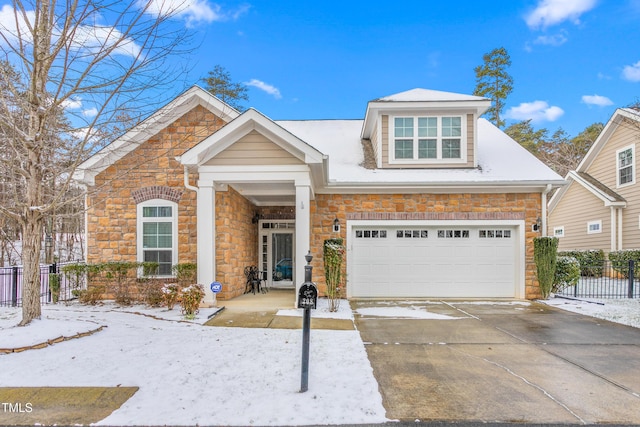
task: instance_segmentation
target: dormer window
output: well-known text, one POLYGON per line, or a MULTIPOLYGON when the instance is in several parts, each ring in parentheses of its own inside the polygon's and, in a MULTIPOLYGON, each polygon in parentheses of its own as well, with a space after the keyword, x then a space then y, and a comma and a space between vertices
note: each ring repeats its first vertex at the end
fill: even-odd
POLYGON ((465 157, 463 137, 464 133, 464 122, 461 116, 408 116, 406 117, 393 117, 393 126, 391 142, 391 163, 423 163, 456 162, 465 161, 465 157))

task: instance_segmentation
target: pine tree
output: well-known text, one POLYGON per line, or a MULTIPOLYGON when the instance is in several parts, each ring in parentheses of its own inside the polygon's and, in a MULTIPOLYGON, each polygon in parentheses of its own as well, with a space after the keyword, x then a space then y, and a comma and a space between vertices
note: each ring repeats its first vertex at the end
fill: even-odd
POLYGON ((497 127, 503 127, 505 123, 500 117, 501 113, 504 108, 506 99, 513 89, 513 79, 507 70, 511 63, 510 56, 505 48, 501 47, 491 51, 483 56, 483 65, 474 68, 476 76, 476 87, 474 90, 473 95, 486 97, 491 99, 492 105, 485 114, 497 127))
POLYGON ((208 77, 203 79, 206 85, 205 89, 217 97, 222 101, 239 111, 243 111, 244 107, 240 103, 241 100, 248 101, 249 99, 247 87, 241 83, 236 83, 232 81, 230 73, 225 68, 220 65, 216 65, 213 70, 208 72, 208 77))

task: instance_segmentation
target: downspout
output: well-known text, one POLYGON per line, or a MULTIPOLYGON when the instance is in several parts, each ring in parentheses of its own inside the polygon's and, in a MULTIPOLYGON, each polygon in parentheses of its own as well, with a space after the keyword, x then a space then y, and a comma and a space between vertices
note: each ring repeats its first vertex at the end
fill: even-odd
MULTIPOLYGON (((194 186, 189 183, 189 172, 187 167, 185 164, 184 169, 184 175, 183 173, 184 179, 184 184, 185 188, 186 188, 193 191, 198 192, 198 187, 194 186)), ((180 159, 178 156, 177 160, 180 161, 180 159)))
POLYGON ((552 190, 552 185, 547 183, 546 189, 542 192, 541 196, 542 210, 541 214, 542 218, 542 223, 541 228, 542 226, 541 234, 542 238, 547 236, 547 197, 548 193, 552 190))

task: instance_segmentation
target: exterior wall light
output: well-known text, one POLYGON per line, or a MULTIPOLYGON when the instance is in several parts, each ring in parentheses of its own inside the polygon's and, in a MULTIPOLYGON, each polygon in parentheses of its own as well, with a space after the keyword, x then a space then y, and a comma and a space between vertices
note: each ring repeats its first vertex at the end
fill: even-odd
POLYGON ((537 221, 533 224, 532 225, 532 231, 535 232, 540 232, 541 230, 542 221, 540 217, 539 217, 535 220, 537 221))
POLYGON ((336 217, 333 222, 333 232, 340 232, 340 223, 338 218, 336 217))

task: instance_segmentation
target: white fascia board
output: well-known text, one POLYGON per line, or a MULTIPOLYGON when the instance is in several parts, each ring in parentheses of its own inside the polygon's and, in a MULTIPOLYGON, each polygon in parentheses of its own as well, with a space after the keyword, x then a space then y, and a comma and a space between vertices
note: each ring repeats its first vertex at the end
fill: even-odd
POLYGON ((446 110, 457 110, 474 111, 480 114, 484 113, 491 105, 491 101, 487 99, 481 100, 453 100, 423 101, 381 101, 370 102, 369 104, 372 109, 393 111, 398 110, 446 110))
POLYGON ((308 164, 313 164, 322 163, 325 155, 279 125, 267 118, 268 122, 259 122, 255 129, 262 133, 268 138, 285 150, 289 152, 308 164), (300 156, 302 153, 302 159, 300 156))
POLYGON ((321 163, 324 155, 277 124, 270 119, 254 109, 250 109, 182 155, 182 164, 189 166, 198 166, 203 164, 232 145, 244 136, 254 130, 258 131, 270 140, 300 160, 306 163, 321 163))
POLYGON ((246 165, 244 166, 203 166, 199 168, 200 179, 209 180, 216 182, 227 183, 231 184, 235 182, 241 183, 260 182, 290 182, 294 181, 305 182, 311 182, 309 165, 246 165))
POLYGON ((618 108, 614 113, 605 126, 587 153, 577 167, 575 171, 582 172, 587 172, 590 166, 618 127, 621 123, 623 117, 640 123, 640 115, 628 109, 622 109, 618 108))
POLYGON ((229 121, 238 116, 239 112, 207 91, 197 86, 193 86, 189 89, 159 109, 150 116, 118 138, 81 164, 73 178, 88 185, 94 185, 95 176, 136 148, 150 137, 156 134, 187 112, 198 105, 202 106, 224 120, 229 121))
MULTIPOLYGON (((318 188, 316 192, 320 194, 330 194, 334 193, 351 194, 362 194, 366 193, 377 194, 391 194, 395 193, 406 194, 431 193, 440 194, 452 193, 456 194, 465 193, 541 193, 545 191, 546 187, 550 182, 546 181, 542 182, 510 183, 439 183, 435 185, 430 185, 423 183, 394 183, 382 184, 360 183, 339 183, 331 182, 324 187, 318 188)), ((565 183, 563 180, 561 183, 551 183, 556 187, 565 183)))
POLYGON ((461 114, 473 113, 476 119, 488 109, 491 105, 491 100, 461 100, 459 101, 371 101, 368 105, 361 135, 361 139, 369 139, 372 133, 374 124, 379 121, 379 117, 384 114, 392 115, 405 114, 427 114, 431 111, 444 112, 450 111, 461 114))
POLYGON ((549 216, 555 208, 559 202, 561 198, 568 190, 574 181, 568 173, 565 179, 567 184, 561 187, 555 192, 551 198, 548 203, 548 207, 547 208, 549 216))
POLYGON ((617 201, 613 199, 608 195, 604 193, 587 181, 581 178, 578 174, 573 171, 569 171, 568 175, 576 182, 578 183, 594 195, 599 199, 603 201, 604 206, 609 206, 626 207, 626 202, 617 201))

